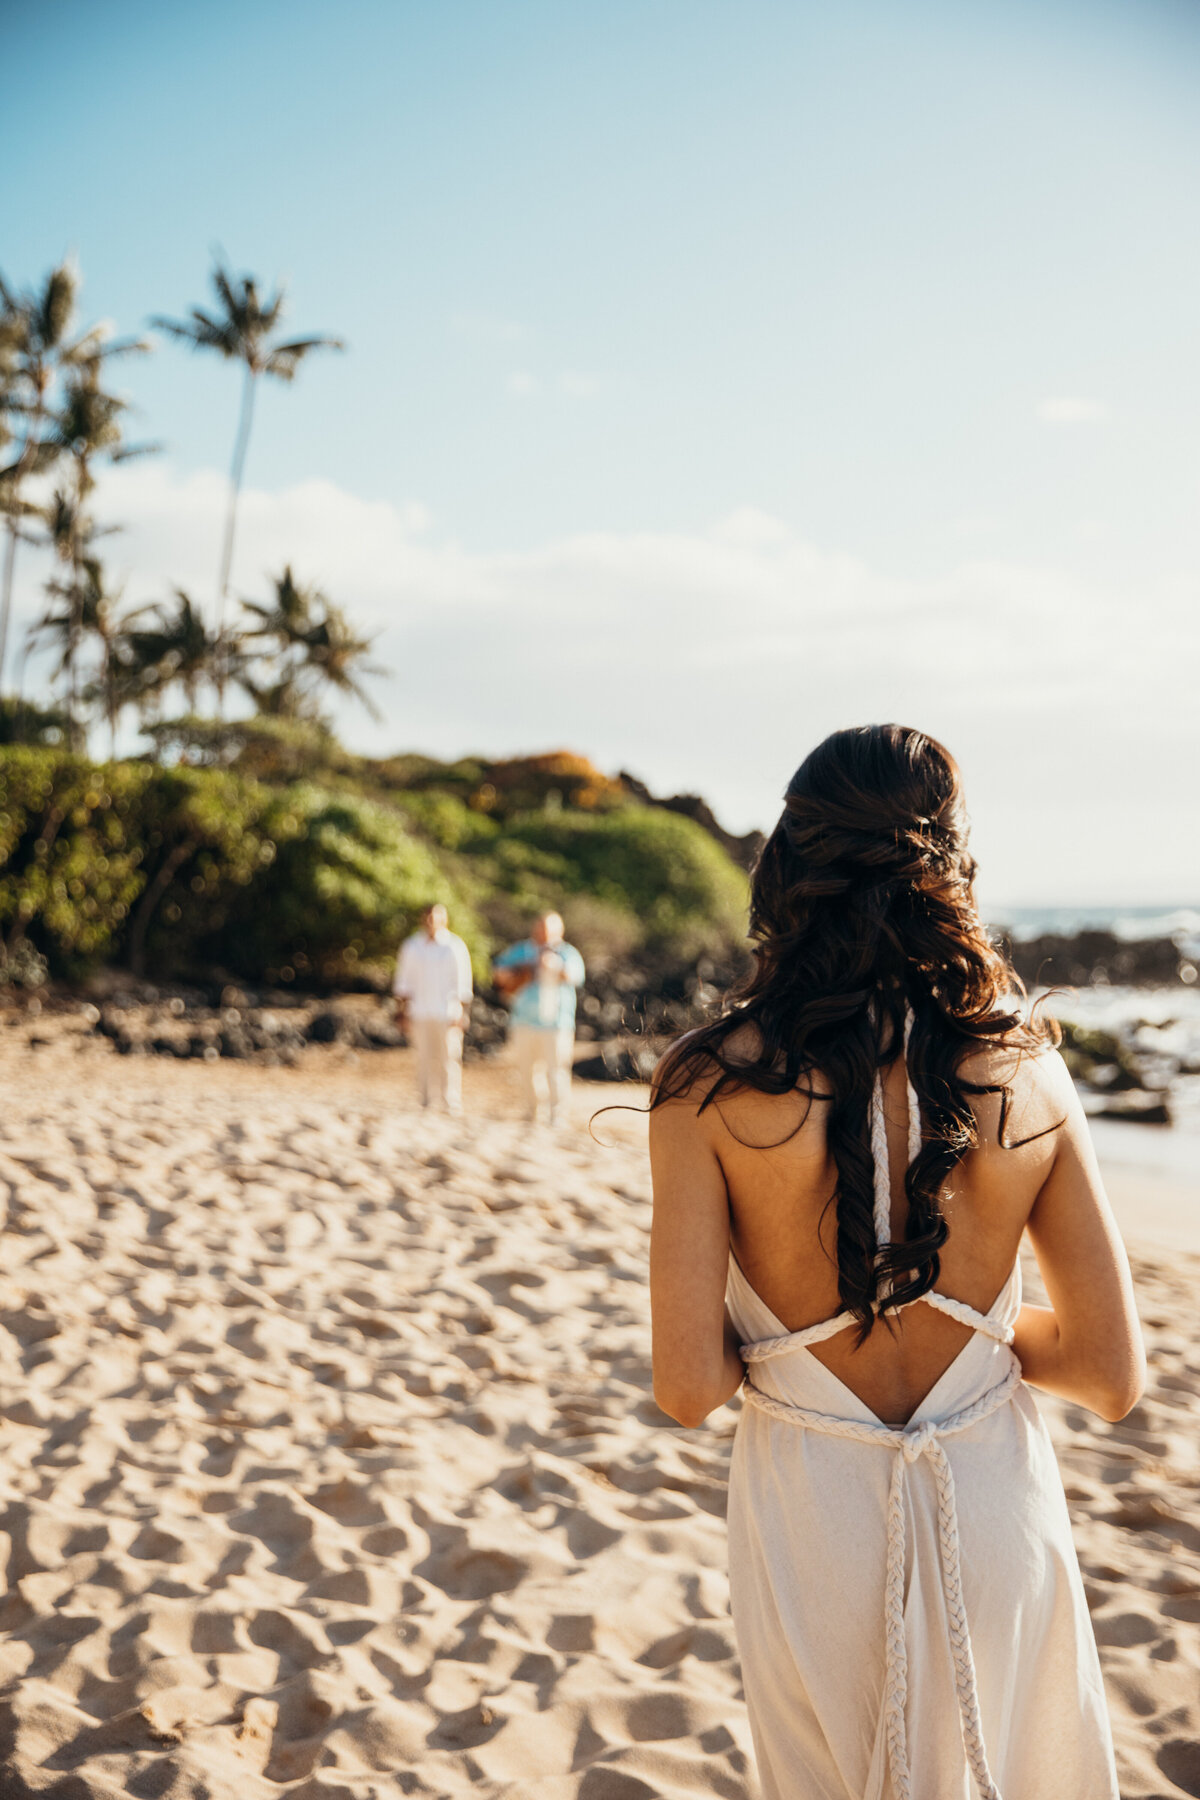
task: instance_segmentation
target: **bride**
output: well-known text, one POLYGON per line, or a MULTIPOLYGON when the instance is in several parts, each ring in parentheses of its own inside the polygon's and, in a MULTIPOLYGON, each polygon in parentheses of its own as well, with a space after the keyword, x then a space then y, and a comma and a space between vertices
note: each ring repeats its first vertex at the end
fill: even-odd
POLYGON ((730 1476, 729 1531, 732 1606, 765 1800, 1118 1800, 1107 1711, 1060 1478, 1030 1387, 1063 1396, 1109 1420, 1120 1419, 1143 1391, 1144 1358, 1127 1264, 1053 1024, 1023 1005, 1016 976, 986 936, 975 907, 962 784, 949 752, 920 732, 891 725, 837 731, 802 762, 752 878, 753 970, 721 1018, 677 1041, 658 1068, 652 1100, 654 1381, 659 1405, 688 1427, 745 1387, 730 1476), (1018 1250, 1027 1235, 1050 1305, 1022 1304, 1018 1250))

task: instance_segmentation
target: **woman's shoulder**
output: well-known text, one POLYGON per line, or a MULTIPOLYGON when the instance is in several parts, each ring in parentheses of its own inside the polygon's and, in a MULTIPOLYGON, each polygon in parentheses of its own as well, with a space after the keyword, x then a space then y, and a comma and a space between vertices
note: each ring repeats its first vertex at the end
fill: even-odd
POLYGON ((696 1027, 682 1034, 669 1043, 659 1058, 651 1078, 651 1107, 660 1107, 669 1103, 678 1103, 699 1109, 723 1074, 721 1063, 723 1052, 712 1046, 710 1027, 696 1027))
MULTIPOLYGON (((716 1033, 711 1026, 698 1027, 674 1040, 660 1058, 652 1082, 652 1106, 656 1109, 675 1101, 695 1112, 708 1111, 708 1103, 719 1098, 722 1112, 747 1104, 776 1106, 794 1097, 788 1092, 781 1093, 773 1079, 785 1066, 782 1051, 773 1056, 758 1024, 751 1018, 726 1018, 716 1033)), ((807 1102, 816 1097, 827 1097, 832 1088, 818 1070, 806 1069, 798 1086, 807 1102)))
POLYGON ((959 1071, 968 1080, 1002 1081, 1009 1086, 1016 1080, 1027 1086, 1039 1089, 1059 1085, 1066 1075, 1066 1066, 1057 1047, 1057 1032, 1034 1029, 1019 1029, 995 1038, 982 1038, 968 1048, 959 1063, 959 1071))
POLYGON ((969 1096, 986 1138, 1001 1138, 1010 1146, 1052 1134, 1066 1120, 1073 1088, 1067 1066, 1050 1036, 1033 1042, 1005 1041, 985 1044, 963 1056, 958 1066, 958 1077, 968 1086, 969 1096))

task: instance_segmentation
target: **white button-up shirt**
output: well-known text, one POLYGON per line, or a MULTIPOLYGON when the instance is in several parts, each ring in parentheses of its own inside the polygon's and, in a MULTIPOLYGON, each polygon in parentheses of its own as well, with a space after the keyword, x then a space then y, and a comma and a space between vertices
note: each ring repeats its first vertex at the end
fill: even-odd
POLYGON ((393 986, 393 994, 408 1001, 408 1014, 414 1020, 456 1020, 460 1004, 465 1007, 470 1003, 473 991, 470 958, 466 943, 444 927, 432 937, 424 929, 414 933, 403 943, 398 958, 393 986))

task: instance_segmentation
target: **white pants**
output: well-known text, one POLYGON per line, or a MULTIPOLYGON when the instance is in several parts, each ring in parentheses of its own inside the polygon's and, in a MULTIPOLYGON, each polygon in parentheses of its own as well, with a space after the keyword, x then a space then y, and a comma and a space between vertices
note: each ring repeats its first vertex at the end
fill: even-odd
POLYGON ((549 1120, 554 1123, 560 1110, 565 1111, 569 1108, 574 1041, 574 1028, 548 1029, 525 1025, 514 1025, 510 1031, 515 1050, 522 1104, 527 1120, 536 1121, 543 1096, 546 1100, 549 1120))
POLYGON ((452 1114, 461 1113, 463 1034, 462 1026, 447 1019, 409 1019, 406 1030, 416 1050, 418 1091, 421 1105, 426 1108, 432 1103, 452 1114))

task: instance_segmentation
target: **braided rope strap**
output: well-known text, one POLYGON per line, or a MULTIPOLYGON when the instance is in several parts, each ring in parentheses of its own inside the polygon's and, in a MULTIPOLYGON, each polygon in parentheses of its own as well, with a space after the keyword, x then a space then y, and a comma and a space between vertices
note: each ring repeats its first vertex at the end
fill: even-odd
POLYGON ((855 1316, 843 1310, 827 1319, 793 1332, 740 1345, 742 1361, 748 1364, 767 1360, 775 1356, 822 1342, 856 1324, 855 1316))
POLYGON ((886 1662, 883 1715, 890 1770, 896 1800, 912 1800, 913 1788, 908 1758, 905 1707, 907 1695, 907 1649, 904 1630, 904 1595, 906 1564, 906 1484, 908 1468, 926 1456, 931 1463, 937 1488, 940 1564, 964 1750, 982 1800, 1003 1800, 989 1770, 981 1727, 975 1669, 961 1581, 960 1549, 953 1475, 940 1439, 966 1431, 1000 1409, 1021 1383, 1020 1365, 1014 1357, 1005 1377, 966 1408, 942 1420, 928 1420, 915 1427, 894 1428, 878 1422, 845 1419, 799 1407, 765 1393, 748 1380, 743 1389, 746 1401, 770 1416, 837 1438, 893 1449, 895 1453, 887 1505, 887 1542, 884 1611, 886 1662))
MULTIPOLYGON (((748 1365, 822 1342, 857 1324, 854 1314, 842 1311, 825 1320, 790 1333, 742 1344, 740 1350, 742 1360, 748 1365)), ((896 1308, 902 1312, 923 1303, 998 1342, 1011 1344, 1014 1338, 1014 1327, 979 1311, 968 1304, 933 1288, 896 1308)))
POLYGON ((914 1025, 914 1014, 909 1006, 906 1010, 903 1044, 904 1048, 908 1124, 907 1141, 907 1158, 909 1166, 915 1161, 922 1147, 922 1128, 919 1101, 909 1070, 911 1037, 914 1025))
POLYGON ((877 1254, 890 1243, 890 1213, 891 1207, 890 1178, 881 1075, 875 1074, 870 1107, 870 1134, 873 1163, 873 1178, 874 1200, 873 1214, 877 1254))
POLYGON ((1011 1345, 1016 1334, 1013 1324, 1003 1324, 989 1314, 982 1314, 965 1302, 960 1301, 935 1289, 929 1289, 908 1305, 924 1303, 959 1323, 966 1325, 995 1341, 1011 1345))
MULTIPOLYGON (((877 1256, 891 1241, 891 1184, 881 1075, 877 1071, 873 1085, 870 1106, 870 1136, 873 1164, 873 1214, 877 1256)), ((911 1166, 922 1148, 922 1128, 919 1100, 908 1068, 909 1050, 915 1015, 910 1007, 906 1008, 903 1037, 907 1114, 907 1166, 911 1166)))

